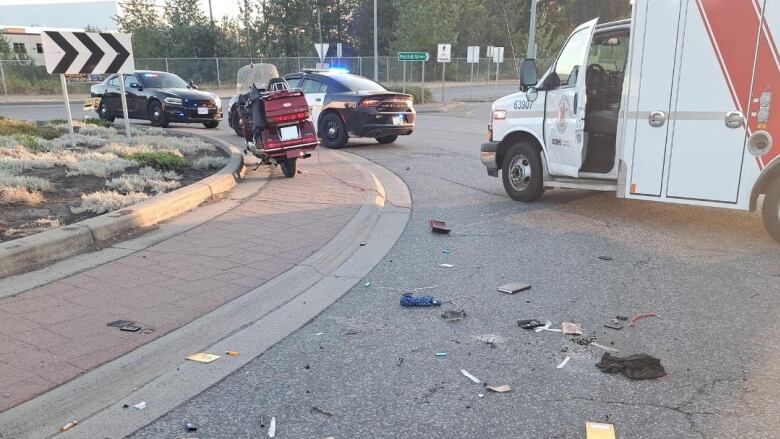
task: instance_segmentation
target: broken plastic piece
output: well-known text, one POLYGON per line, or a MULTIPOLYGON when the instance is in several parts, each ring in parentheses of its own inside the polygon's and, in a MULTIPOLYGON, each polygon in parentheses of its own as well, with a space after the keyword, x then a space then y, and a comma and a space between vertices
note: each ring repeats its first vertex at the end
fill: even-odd
POLYGON ((268 431, 268 435, 271 439, 272 438, 275 436, 276 428, 276 424, 275 417, 271 417, 273 418, 271 419, 268 431))
POLYGON ((141 330, 143 328, 139 325, 134 323, 133 323, 120 327, 121 332, 122 331, 133 332, 137 332, 141 330))
POLYGON ((561 369, 566 366, 567 363, 569 362, 570 358, 568 355, 557 367, 559 369, 561 369))
POLYGON ((616 330, 622 330, 624 326, 622 322, 618 319, 612 319, 612 321, 604 325, 607 329, 608 328, 616 330))
POLYGON ((606 261, 612 261, 613 259, 612 257, 608 256, 599 256, 598 259, 606 261))
POLYGON ((62 426, 60 430, 61 432, 65 432, 71 429, 75 426, 77 425, 78 421, 74 420, 73 420, 62 426))
POLYGON ((429 222, 430 229, 433 233, 444 234, 449 234, 451 231, 451 229, 447 227, 445 221, 435 220, 431 219, 429 222))
POLYGON ((510 386, 506 385, 501 385, 499 386, 486 386, 487 389, 497 393, 506 393, 511 391, 512 390, 510 386))
POLYGON ((364 285, 364 287, 368 288, 369 287, 373 284, 369 281, 370 282, 366 282, 364 285))
POLYGON ((236 357, 240 356, 240 353, 236 351, 226 351, 225 354, 226 355, 234 357, 236 357))
POLYGON ((135 323, 134 321, 124 320, 118 320, 111 322, 107 323, 107 326, 120 328, 135 323))
POLYGON ((472 375, 464 369, 460 369, 461 373, 468 378, 473 382, 477 384, 480 384, 481 382, 479 379, 472 375))
POLYGON ((439 266, 443 268, 454 268, 454 265, 452 264, 443 263, 439 265, 439 266))
POLYGON ((504 285, 497 288, 498 291, 508 294, 513 294, 524 291, 528 290, 532 287, 530 285, 519 282, 515 282, 508 284, 504 285))
POLYGON ((578 335, 576 336, 582 335, 582 325, 579 323, 563 322, 561 326, 561 331, 562 329, 563 334, 570 335, 578 335))
POLYGON ((362 242, 361 241, 360 246, 365 246, 366 244, 366 242, 362 242))
POLYGON ((453 310, 447 310, 441 313, 441 317, 447 321, 450 322, 463 320, 466 316, 465 311, 453 310))
POLYGON ((210 363, 221 357, 218 355, 211 354, 200 352, 198 353, 194 353, 184 358, 187 360, 194 361, 202 363, 210 363))
POLYGON ((446 357, 448 355, 447 352, 436 352, 435 355, 437 357, 446 357))
POLYGON ((433 296, 416 296, 410 293, 408 293, 401 296, 400 301, 401 306, 410 307, 423 307, 440 306, 442 302, 435 300, 433 296))
POLYGON ((184 426, 186 431, 191 432, 197 431, 198 428, 196 424, 191 422, 186 422, 184 426))
POLYGON ((544 325, 545 324, 538 320, 534 319, 529 319, 531 320, 518 320, 517 322, 518 326, 522 328, 523 329, 535 329, 544 326, 544 325))
POLYGON ((636 322, 637 321, 644 318, 653 317, 657 317, 656 313, 654 312, 650 312, 646 313, 642 313, 634 316, 629 319, 629 325, 630 327, 634 327, 636 322))
POLYGON ((147 404, 145 401, 142 401, 132 407, 134 407, 139 410, 142 410, 146 408, 147 404))
POLYGON ((612 352, 618 352, 618 349, 613 348, 601 345, 597 343, 593 342, 591 342, 590 345, 594 346, 607 351, 612 352))
POLYGON ((613 424, 600 423, 586 422, 586 439, 615 439, 615 430, 613 424))
POLYGON ((442 253, 447 254, 453 253, 450 251, 452 250, 447 249, 443 249, 442 252, 442 253))

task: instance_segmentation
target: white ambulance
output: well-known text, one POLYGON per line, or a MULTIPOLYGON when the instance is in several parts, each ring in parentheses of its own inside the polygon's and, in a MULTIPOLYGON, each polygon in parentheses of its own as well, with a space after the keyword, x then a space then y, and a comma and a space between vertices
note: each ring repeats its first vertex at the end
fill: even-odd
POLYGON ((550 69, 538 81, 535 60, 524 60, 521 66, 521 91, 497 100, 493 105, 488 142, 482 145, 481 156, 490 176, 498 176, 499 169, 508 195, 518 201, 534 201, 548 188, 575 188, 616 192, 618 197, 755 211, 762 194, 764 224, 772 237, 780 242, 780 57, 776 37, 780 34, 780 0, 635 0, 631 20, 602 24, 595 20, 579 26, 569 37, 550 69))

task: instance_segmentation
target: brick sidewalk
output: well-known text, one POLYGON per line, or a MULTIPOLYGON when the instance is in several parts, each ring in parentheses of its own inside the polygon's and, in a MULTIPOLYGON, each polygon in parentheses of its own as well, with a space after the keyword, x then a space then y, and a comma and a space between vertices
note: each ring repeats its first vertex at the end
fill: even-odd
MULTIPOLYGON (((178 328, 283 273, 318 250, 341 230, 362 205, 365 194, 326 175, 320 167, 316 155, 298 165, 304 173, 286 180, 277 169, 270 182, 258 193, 235 208, 182 234, 126 257, 0 301, 0 413, 178 328), (125 332, 105 324, 119 319, 137 321, 141 326, 155 328, 150 334, 125 332)), ((351 183, 366 185, 361 172, 355 167, 339 160, 333 152, 321 151, 322 162, 329 172, 351 183)))

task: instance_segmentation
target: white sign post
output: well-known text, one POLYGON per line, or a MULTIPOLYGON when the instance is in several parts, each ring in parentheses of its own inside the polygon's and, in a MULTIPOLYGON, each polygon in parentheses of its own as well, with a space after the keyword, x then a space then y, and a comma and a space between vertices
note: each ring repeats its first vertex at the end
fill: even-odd
POLYGON ((474 68, 474 64, 478 64, 479 62, 480 46, 469 46, 467 50, 467 61, 470 65, 470 82, 471 96, 473 99, 473 88, 474 68))
POLYGON ((504 62, 504 47, 494 47, 493 54, 493 61, 496 65, 496 73, 495 92, 497 92, 500 65, 504 62))
POLYGON ((125 122, 126 137, 130 140, 130 130, 123 75, 127 73, 133 73, 135 68, 130 34, 44 31, 41 36, 45 62, 47 71, 51 74, 59 74, 63 91, 72 144, 76 146, 75 136, 65 74, 120 74, 121 97, 125 122))
POLYGON ((438 44, 437 61, 442 63, 442 91, 441 102, 445 102, 445 81, 446 63, 451 62, 451 44, 438 44))
POLYGON ((487 46, 486 51, 486 57, 488 58, 487 79, 489 80, 490 75, 492 71, 492 59, 494 50, 494 46, 487 46))
POLYGON ((337 65, 340 66, 341 66, 341 59, 343 56, 343 50, 342 43, 337 43, 336 48, 337 65))

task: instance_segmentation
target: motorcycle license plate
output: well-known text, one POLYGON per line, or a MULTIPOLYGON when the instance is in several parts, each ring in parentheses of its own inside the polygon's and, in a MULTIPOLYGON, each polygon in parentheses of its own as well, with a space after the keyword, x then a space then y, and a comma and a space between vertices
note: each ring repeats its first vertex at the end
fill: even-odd
POLYGON ((207 107, 198 107, 198 114, 201 115, 208 115, 209 111, 207 107))
POLYGON ((289 140, 296 139, 300 137, 298 126, 288 126, 286 127, 282 127, 279 129, 280 139, 283 141, 289 140))

